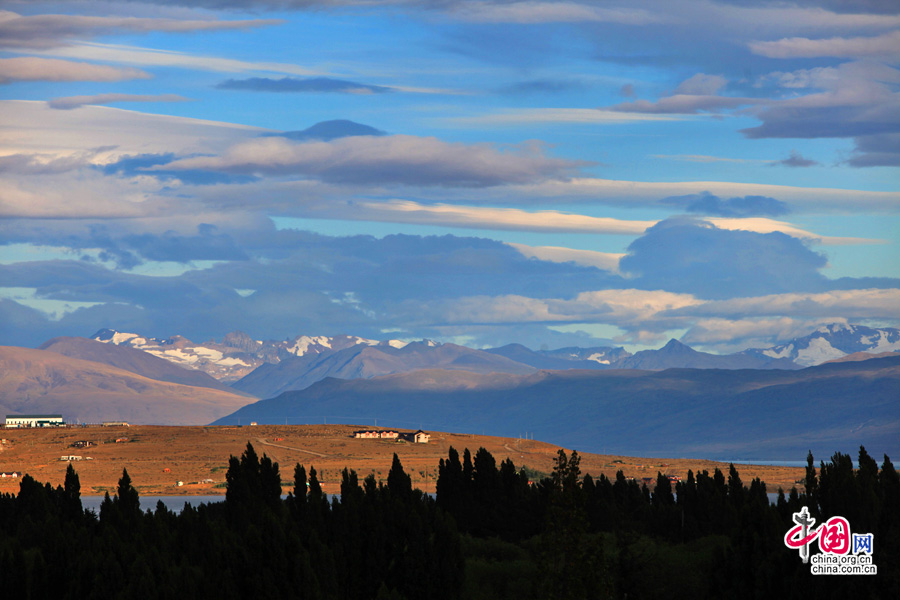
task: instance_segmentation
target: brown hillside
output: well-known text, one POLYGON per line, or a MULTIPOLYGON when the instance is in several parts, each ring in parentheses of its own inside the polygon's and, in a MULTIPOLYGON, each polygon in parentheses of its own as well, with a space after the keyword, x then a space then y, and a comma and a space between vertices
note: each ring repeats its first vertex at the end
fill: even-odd
POLYGON ((249 402, 250 398, 225 391, 154 380, 105 364, 82 360, 47 351, 15 347, 0 347, 0 410, 3 414, 60 413, 70 421, 97 423, 105 421, 127 421, 133 423, 178 424, 198 424, 207 423, 236 410, 249 402))
MULTIPOLYGON (((434 493, 438 464, 452 445, 462 454, 466 447, 473 453, 484 446, 499 463, 509 457, 519 469, 524 466, 549 475, 559 447, 538 441, 487 436, 432 432, 430 444, 352 438, 352 433, 361 427, 348 425, 183 427, 134 426, 125 428, 92 427, 0 430, 0 471, 20 471, 55 486, 62 483, 68 462, 60 461, 60 456, 77 455, 83 459, 73 463, 81 481, 83 495, 101 495, 106 491, 113 492, 124 467, 142 495, 194 495, 223 494, 229 455, 239 456, 250 441, 260 456, 264 453, 280 464, 285 494, 292 489, 293 466, 298 462, 308 467, 315 466, 326 493, 339 493, 340 472, 344 467, 355 470, 361 478, 373 472, 380 481, 386 479, 395 452, 418 488, 434 493), (87 448, 73 448, 72 443, 84 439, 97 445, 87 448)), ((656 478, 657 472, 686 478, 687 469, 712 471, 717 467, 727 473, 728 465, 705 460, 642 458, 584 453, 581 464, 582 472, 614 478, 617 470, 640 481, 645 477, 656 478)), ((759 476, 771 491, 790 488, 805 475, 801 468, 737 465, 744 484, 759 476)), ((18 491, 18 481, 0 478, 0 493, 18 491)))
POLYGON ((183 367, 138 349, 99 342, 91 339, 76 337, 58 337, 50 340, 39 347, 40 350, 46 350, 74 358, 107 364, 154 380, 200 387, 206 387, 236 393, 233 389, 204 372, 183 367))

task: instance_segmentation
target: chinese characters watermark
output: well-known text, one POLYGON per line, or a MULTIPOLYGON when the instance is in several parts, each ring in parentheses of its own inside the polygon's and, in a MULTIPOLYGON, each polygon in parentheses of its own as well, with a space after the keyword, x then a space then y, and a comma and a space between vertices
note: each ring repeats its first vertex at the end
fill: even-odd
POLYGON ((872 575, 877 574, 877 567, 872 561, 874 538, 872 533, 860 534, 852 533, 847 519, 835 515, 814 529, 815 519, 809 513, 808 508, 804 506, 799 512, 794 513, 792 519, 795 524, 785 535, 784 542, 787 547, 798 550, 803 564, 811 563, 811 574, 853 574, 872 575), (813 542, 817 542, 820 552, 811 556, 810 549, 813 542))

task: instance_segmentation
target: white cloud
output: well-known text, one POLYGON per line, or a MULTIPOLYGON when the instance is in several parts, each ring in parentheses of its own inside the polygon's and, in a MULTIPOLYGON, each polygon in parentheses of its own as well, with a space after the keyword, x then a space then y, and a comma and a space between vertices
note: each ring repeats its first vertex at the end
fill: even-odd
POLYGON ((820 293, 795 293, 781 294, 707 302, 701 305, 674 311, 672 316, 734 317, 739 318, 777 316, 788 316, 808 318, 847 319, 887 318, 894 319, 900 318, 900 289, 858 289, 856 290, 838 290, 820 293))
POLYGON ((725 77, 718 75, 710 75, 703 73, 699 73, 681 82, 672 93, 672 95, 711 95, 715 94, 721 89, 727 85, 728 81, 725 77))
POLYGON ((15 81, 116 81, 132 79, 149 79, 151 75, 143 71, 132 68, 122 68, 56 59, 51 59, 35 57, 20 57, 0 59, 0 84, 15 81))
POLYGON ((239 140, 256 136, 269 130, 227 123, 151 114, 106 107, 86 106, 77 111, 52 110, 45 102, 0 100, 0 155, 31 153, 51 155, 65 155, 93 148, 114 146, 116 148, 96 157, 95 164, 110 162, 123 155, 173 152, 181 154, 214 152, 239 140))
POLYGON ((749 44, 750 48, 754 53, 771 58, 803 58, 826 57, 861 58, 881 57, 891 59, 900 59, 900 31, 891 31, 878 36, 866 37, 834 37, 826 39, 811 39, 803 37, 786 38, 776 41, 756 41, 749 44))
POLYGON ((272 62, 251 62, 220 57, 196 55, 175 51, 129 46, 94 43, 75 43, 68 46, 42 51, 31 51, 36 54, 44 54, 66 58, 73 58, 135 65, 186 68, 217 72, 235 73, 252 72, 263 72, 303 76, 320 75, 324 72, 293 64, 272 62))
POLYGON ((243 173, 308 176, 326 181, 351 184, 386 183, 429 186, 470 187, 493 186, 508 183, 524 183, 566 176, 585 163, 547 157, 539 143, 527 143, 502 151, 489 144, 466 144, 445 142, 436 138, 404 135, 378 137, 368 136, 346 137, 327 142, 315 141, 297 143, 281 137, 260 138, 236 144, 219 156, 187 158, 166 165, 164 169, 199 169, 243 173))
POLYGON ((796 227, 786 222, 761 217, 739 218, 704 217, 704 220, 713 224, 720 229, 749 231, 759 233, 781 232, 800 239, 813 240, 826 245, 884 244, 889 242, 885 240, 865 238, 839 237, 822 236, 796 227))
MULTIPOLYGON (((698 305, 704 302, 688 294, 679 294, 658 290, 615 289, 580 293, 574 299, 538 299, 515 295, 466 297, 459 299, 426 303, 423 308, 423 318, 440 320, 441 324, 492 324, 541 322, 554 323, 603 323, 625 328, 644 328, 656 319, 660 312, 698 305)), ((658 323, 662 330, 668 329, 680 319, 668 318, 666 323, 658 323)))
POLYGON ((48 101, 48 105, 52 108, 60 110, 69 110, 79 108, 86 105, 95 105, 126 102, 179 102, 190 101, 190 99, 174 94, 148 95, 142 95, 115 93, 77 96, 55 98, 48 101))
POLYGON ((519 209, 461 206, 441 204, 427 205, 405 200, 393 200, 385 202, 369 202, 350 205, 347 213, 341 217, 388 222, 424 224, 481 229, 553 232, 640 235, 657 221, 630 221, 550 211, 539 211, 531 212, 519 209), (364 209, 354 217, 355 208, 364 209))
POLYGON ((105 16, 89 16, 56 14, 22 15, 7 11, 0 11, 0 46, 11 48, 47 48, 65 45, 74 38, 82 38, 126 32, 134 33, 218 31, 224 30, 245 29, 279 24, 283 21, 273 19, 224 21, 212 19, 202 20, 105 16))

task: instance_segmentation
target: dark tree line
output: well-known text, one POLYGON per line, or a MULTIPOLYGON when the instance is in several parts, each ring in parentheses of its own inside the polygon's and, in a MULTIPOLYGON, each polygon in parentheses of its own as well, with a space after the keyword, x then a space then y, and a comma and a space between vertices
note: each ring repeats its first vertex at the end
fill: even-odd
POLYGON ((861 447, 856 469, 849 455, 837 453, 817 470, 810 454, 803 494, 793 489, 770 504, 765 485, 757 479, 745 485, 733 464, 728 471, 692 473, 674 486, 660 473, 652 490, 618 473, 614 479, 582 475, 578 453, 559 451, 552 474, 535 484, 508 459, 499 464, 483 447, 473 455, 452 448, 440 464, 435 498, 414 489, 396 454, 385 485, 370 475, 360 482, 355 471, 343 470, 340 496, 324 495, 315 469, 295 465, 292 491, 283 499, 280 466, 248 445, 241 458, 230 457, 225 502, 188 506, 178 515, 161 504, 142 513, 137 492, 125 470, 114 496, 105 496, 98 515, 82 508, 78 476, 69 465, 63 485, 56 488, 24 476, 18 496, 0 494, 0 575, 4 598, 196 598, 427 599, 700 598, 842 597, 900 598, 900 478, 887 456, 880 467, 861 447), (802 505, 820 522, 835 514, 847 518, 854 532, 874 534, 878 576, 814 576, 782 539, 802 505))
POLYGON ((817 471, 809 454, 804 494, 793 488, 787 496, 780 490, 776 503, 770 503, 765 484, 757 478, 745 485, 733 464, 728 471, 689 473, 673 487, 668 478, 659 472, 652 490, 618 471, 615 478, 581 476, 579 455, 560 450, 552 475, 531 486, 524 470, 517 471, 508 459, 497 468, 493 457, 482 448, 473 456, 465 449, 462 459, 454 449, 440 462, 436 504, 453 516, 463 537, 466 563, 466 598, 669 598, 673 595, 703 598, 841 597, 900 598, 900 478, 886 455, 881 469, 861 446, 857 469, 849 455, 837 453, 817 471), (845 516, 853 532, 874 534, 877 576, 816 576, 782 540, 793 524, 792 515, 806 505, 819 524, 831 516, 845 516), (496 584, 500 577, 517 584, 496 584))
POLYGON ((355 472, 344 470, 340 498, 329 499, 322 491, 314 468, 295 467, 293 492, 283 499, 279 466, 264 455, 260 459, 250 444, 240 458, 230 458, 225 502, 186 507, 177 515, 159 502, 155 510, 143 512, 127 471, 123 471, 115 496, 105 496, 98 514, 82 509, 78 476, 69 465, 63 487, 43 485, 26 475, 21 481, 19 495, 0 494, 0 584, 3 598, 97 598, 162 599, 203 598, 226 599, 267 598, 342 599, 459 598, 463 573, 459 536, 452 522, 429 496, 413 488, 396 455, 386 485, 379 485, 371 475, 360 484, 355 472))

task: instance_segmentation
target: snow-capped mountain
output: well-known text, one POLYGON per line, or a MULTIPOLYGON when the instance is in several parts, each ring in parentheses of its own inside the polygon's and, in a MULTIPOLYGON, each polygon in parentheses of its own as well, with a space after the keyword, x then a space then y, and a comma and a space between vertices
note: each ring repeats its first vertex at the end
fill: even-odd
MULTIPOLYGON (((136 348, 186 368, 200 370, 224 382, 237 381, 264 363, 275 364, 286 358, 336 352, 359 345, 372 346, 384 345, 399 349, 406 346, 407 342, 396 340, 379 341, 354 336, 340 335, 332 337, 303 335, 284 341, 266 341, 256 340, 244 333, 238 331, 227 334, 220 343, 214 340, 198 343, 177 335, 166 339, 154 338, 107 329, 103 329, 94 334, 91 339, 102 342, 136 348)), ((432 345, 437 344, 427 340, 432 345)))
POLYGON ((893 328, 870 328, 865 326, 834 323, 820 327, 808 335, 771 348, 748 350, 747 353, 774 358, 786 358, 802 366, 813 366, 857 352, 880 353, 900 350, 900 330, 893 328))

